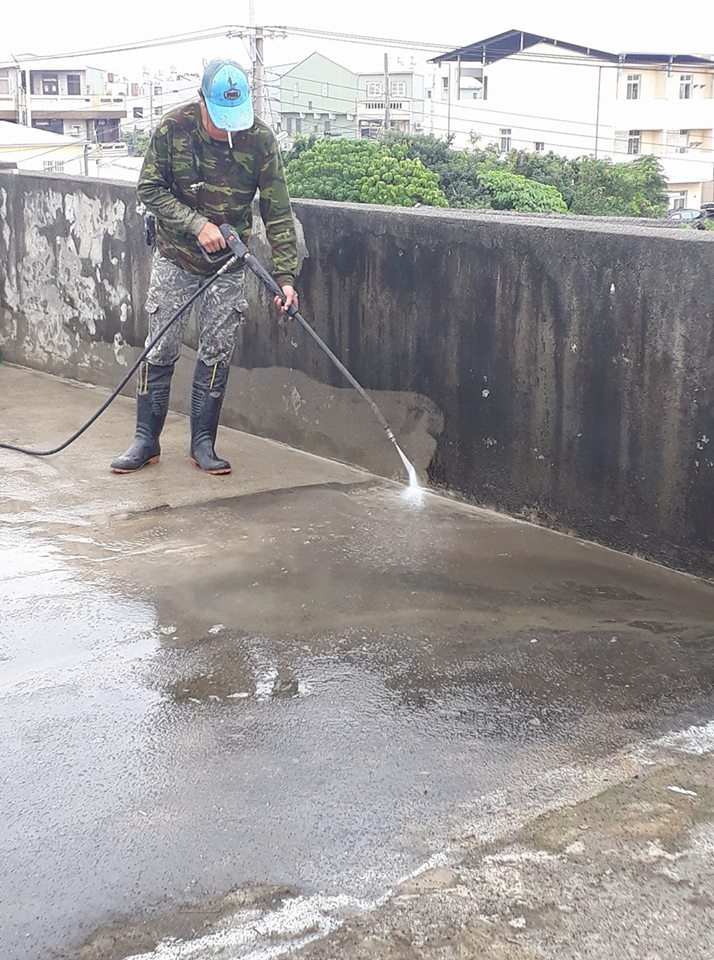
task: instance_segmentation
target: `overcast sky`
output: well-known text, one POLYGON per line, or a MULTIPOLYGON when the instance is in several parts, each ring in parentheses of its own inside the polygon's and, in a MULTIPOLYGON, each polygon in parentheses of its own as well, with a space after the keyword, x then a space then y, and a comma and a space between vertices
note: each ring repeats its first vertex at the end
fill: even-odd
MULTIPOLYGON (((515 28, 616 52, 623 51, 714 54, 714 1, 694 0, 682 6, 637 0, 602 0, 588 4, 548 0, 536 5, 530 0, 512 0, 507 4, 452 3, 448 4, 386 3, 382 0, 362 0, 358 3, 340 4, 338 0, 310 0, 301 4, 282 0, 255 0, 256 22, 268 25, 282 24, 358 34, 440 42, 447 49, 515 28)), ((97 13, 97 0, 75 0, 71 6, 43 4, 40 16, 36 4, 10 5, 3 16, 2 56, 27 52, 51 54, 169 35, 227 24, 249 23, 248 0, 227 4, 154 4, 141 0, 123 0, 97 13)), ((167 68, 171 63, 184 70, 200 70, 204 59, 229 54, 241 61, 247 60, 246 47, 239 39, 179 45, 153 52, 105 54, 92 60, 108 70, 136 72, 144 65, 167 68)), ((313 39, 293 38, 266 41, 266 63, 275 64, 297 61, 317 49, 354 70, 371 70, 379 68, 385 48, 313 39)), ((390 52, 390 59, 407 63, 412 54, 422 63, 430 54, 390 52)))

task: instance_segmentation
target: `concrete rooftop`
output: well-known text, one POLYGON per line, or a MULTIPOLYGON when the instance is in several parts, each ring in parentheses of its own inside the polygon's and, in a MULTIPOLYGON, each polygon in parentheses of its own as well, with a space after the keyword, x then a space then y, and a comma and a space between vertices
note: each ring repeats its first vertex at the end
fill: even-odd
MULTIPOLYGON (((115 960, 136 955, 148 960, 255 960, 280 956, 508 960, 625 957, 700 960, 714 956, 714 645, 714 586, 624 555, 435 496, 409 503, 398 486, 357 470, 234 431, 221 430, 219 448, 235 465, 230 478, 205 477, 186 460, 186 418, 169 415, 161 463, 132 477, 113 477, 106 465, 129 442, 134 404, 121 398, 81 440, 56 458, 38 460, 0 450, 0 726, 4 774, 0 781, 0 933, 2 960, 115 960)), ((103 392, 7 365, 0 365, 1 439, 46 447, 65 437, 99 405, 103 392)))

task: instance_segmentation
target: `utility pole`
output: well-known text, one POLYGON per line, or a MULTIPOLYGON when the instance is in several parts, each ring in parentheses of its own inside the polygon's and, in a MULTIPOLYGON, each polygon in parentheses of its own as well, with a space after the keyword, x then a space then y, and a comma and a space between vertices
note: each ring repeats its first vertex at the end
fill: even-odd
POLYGON ((25 105, 25 126, 32 127, 32 98, 31 83, 31 72, 29 68, 23 71, 24 77, 25 105))
POLYGON ((388 55, 385 51, 384 58, 384 133, 385 137, 389 133, 390 127, 390 98, 389 75, 389 70, 388 55))
POLYGON ((263 55, 264 45, 263 27, 256 27, 255 32, 255 50, 253 62, 253 95, 255 107, 255 113, 259 119, 265 119, 264 61, 263 55))
POLYGON ((598 158, 599 138, 600 116, 601 84, 602 70, 602 66, 601 65, 598 70, 597 98, 596 109, 595 142, 594 155, 596 160, 598 158))
POLYGON ((255 4, 254 0, 249 0, 249 50, 251 63, 254 63, 255 59, 255 29, 256 25, 255 12, 255 4))
POLYGON ((451 64, 449 61, 448 66, 447 97, 447 138, 451 136, 451 64))

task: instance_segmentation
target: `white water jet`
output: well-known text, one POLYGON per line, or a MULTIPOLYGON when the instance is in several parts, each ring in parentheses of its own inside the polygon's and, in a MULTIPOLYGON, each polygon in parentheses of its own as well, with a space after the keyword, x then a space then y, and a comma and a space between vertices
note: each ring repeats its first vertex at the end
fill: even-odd
POLYGON ((409 482, 404 494, 405 498, 411 501, 421 501, 423 498, 423 491, 420 486, 415 468, 405 455, 397 443, 395 441, 395 446, 398 453, 408 474, 409 482))

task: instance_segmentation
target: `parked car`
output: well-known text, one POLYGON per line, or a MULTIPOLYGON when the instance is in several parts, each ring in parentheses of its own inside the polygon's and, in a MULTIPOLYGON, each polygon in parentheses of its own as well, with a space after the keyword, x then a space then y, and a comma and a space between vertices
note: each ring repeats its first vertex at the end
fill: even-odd
POLYGON ((671 210, 665 215, 667 220, 677 223, 689 223, 698 219, 702 215, 700 210, 696 209, 681 208, 677 209, 671 210))

